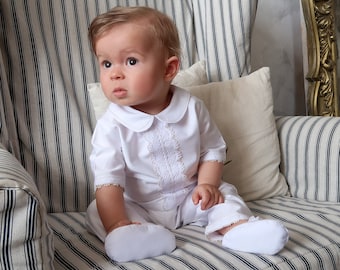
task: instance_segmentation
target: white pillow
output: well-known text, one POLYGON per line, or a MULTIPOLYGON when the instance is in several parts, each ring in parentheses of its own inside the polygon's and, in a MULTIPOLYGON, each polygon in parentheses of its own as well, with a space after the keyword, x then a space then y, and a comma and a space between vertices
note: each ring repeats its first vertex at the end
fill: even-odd
POLYGON ((216 82, 194 87, 187 88, 191 93, 203 100, 210 112, 211 116, 221 131, 228 146, 227 157, 228 164, 225 165, 223 173, 223 180, 236 186, 240 195, 247 201, 267 198, 279 195, 287 195, 288 189, 284 176, 279 172, 280 156, 280 151, 273 108, 272 89, 270 81, 270 73, 269 68, 265 67, 256 71, 249 75, 228 81, 216 82))
POLYGON ((208 80, 206 70, 206 63, 203 59, 190 67, 184 70, 181 70, 176 76, 171 83, 182 88, 186 88, 186 87, 204 84, 208 83, 208 80))
MULTIPOLYGON (((185 70, 181 70, 176 76, 172 82, 173 84, 178 86, 184 88, 191 86, 204 84, 208 83, 208 81, 205 66, 205 61, 201 60, 185 70)), ((99 119, 101 115, 105 112, 110 102, 105 96, 101 88, 101 84, 97 82, 95 83, 91 83, 87 85, 87 89, 94 109, 96 119, 99 119)))

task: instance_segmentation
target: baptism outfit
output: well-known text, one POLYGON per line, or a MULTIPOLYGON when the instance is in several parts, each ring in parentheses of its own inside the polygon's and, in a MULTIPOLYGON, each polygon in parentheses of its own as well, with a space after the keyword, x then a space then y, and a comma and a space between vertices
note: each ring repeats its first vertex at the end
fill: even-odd
POLYGON ((105 248, 110 257, 119 261, 124 261, 154 256, 173 251, 176 245, 174 236, 170 230, 189 224, 204 226, 207 238, 213 241, 220 241, 224 247, 249 252, 275 254, 284 246, 288 238, 287 229, 280 223, 273 220, 261 220, 254 217, 245 203, 238 194, 234 186, 224 182, 219 186, 226 202, 214 206, 207 210, 201 210, 200 204, 194 206, 191 196, 197 182, 197 172, 200 162, 224 162, 226 158, 226 145, 218 129, 210 117, 208 111, 201 100, 192 96, 185 90, 172 86, 173 94, 170 105, 157 115, 150 115, 126 106, 121 106, 111 103, 107 111, 98 121, 92 139, 93 149, 90 159, 95 181, 95 188, 108 185, 123 187, 127 214, 130 220, 141 222, 141 225, 131 225, 120 227, 107 235, 99 217, 95 201, 92 202, 87 211, 87 228, 105 242, 105 248), (148 240, 149 248, 141 247, 133 251, 130 246, 128 256, 122 247, 128 237, 134 237, 136 242, 148 238, 157 238, 148 240), (237 226, 223 236, 216 231, 244 219, 250 221, 237 226), (262 238, 266 236, 268 240, 262 238))

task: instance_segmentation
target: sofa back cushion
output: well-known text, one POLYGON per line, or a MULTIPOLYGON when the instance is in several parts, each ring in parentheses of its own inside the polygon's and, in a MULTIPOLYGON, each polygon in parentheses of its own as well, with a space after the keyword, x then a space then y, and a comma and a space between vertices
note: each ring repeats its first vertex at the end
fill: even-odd
POLYGON ((16 135, 10 138, 17 157, 33 178, 50 212, 71 211, 84 211, 93 197, 93 179, 88 160, 91 149, 90 141, 95 122, 93 112, 86 89, 86 84, 98 81, 98 71, 97 64, 90 50, 87 34, 88 26, 94 17, 117 5, 145 5, 159 9, 173 18, 179 29, 183 52, 182 68, 187 68, 196 61, 205 59, 209 80, 222 80, 247 74, 250 70, 250 34, 255 15, 257 0, 226 1, 178 0, 165 1, 161 0, 129 1, 110 0, 106 1, 77 0, 71 1, 62 1, 58 0, 42 1, 31 0, 23 1, 1 0, 0 22, 1 76, 1 90, 7 93, 2 95, 4 107, 3 112, 8 115, 2 119, 14 119, 14 125, 5 124, 13 130, 7 133, 16 135), (5 81, 6 87, 2 86, 5 81))

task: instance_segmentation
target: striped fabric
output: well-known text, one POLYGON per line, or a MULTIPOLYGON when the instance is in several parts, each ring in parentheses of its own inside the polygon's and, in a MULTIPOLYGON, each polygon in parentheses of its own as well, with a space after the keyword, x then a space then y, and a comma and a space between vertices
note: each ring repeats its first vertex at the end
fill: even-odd
POLYGON ((91 175, 87 160, 90 149, 89 141, 91 136, 90 107, 86 93, 86 81, 94 79, 94 63, 90 56, 86 36, 87 26, 86 22, 87 16, 72 1, 31 1, 1 1, 1 47, 4 60, 11 97, 5 101, 5 110, 10 111, 10 104, 15 108, 14 115, 18 138, 12 138, 12 144, 18 144, 20 151, 18 158, 34 179, 49 211, 68 211, 84 210, 92 198, 91 175), (63 17, 77 18, 81 15, 84 23, 79 24, 79 33, 84 33, 82 37, 74 33, 76 20, 64 21, 63 17), (76 42, 70 42, 71 35, 76 42))
POLYGON ((221 0, 204 1, 200 0, 193 0, 194 13, 196 36, 196 40, 199 58, 202 59, 207 59, 207 65, 208 77, 210 81, 219 81, 242 76, 250 73, 250 41, 252 28, 255 18, 257 5, 257 1, 231 0, 227 1, 221 0))
POLYGON ((340 202, 340 139, 340 119, 328 117, 304 117, 280 117, 277 121, 282 156, 281 161, 281 170, 286 177, 292 196, 299 198, 313 200, 335 202, 340 202))
POLYGON ((290 239, 285 248, 276 256, 269 256, 249 254, 230 250, 225 250, 219 246, 208 241, 204 236, 203 228, 192 226, 186 226, 175 231, 177 243, 177 249, 169 255, 165 255, 154 258, 133 262, 119 264, 109 260, 104 251, 103 244, 94 236, 86 232, 84 225, 85 213, 59 213, 50 215, 49 220, 55 234, 55 269, 153 269, 157 270, 166 269, 243 269, 319 269, 336 270, 340 264, 340 240, 338 229, 340 222, 339 205, 332 203, 313 202, 295 198, 285 197, 277 197, 272 199, 261 200, 249 203, 250 207, 255 215, 268 218, 274 218, 283 222, 289 228, 290 239))
POLYGON ((2 54, 0 51, 0 143, 6 149, 14 153, 18 153, 18 148, 14 149, 10 141, 10 138, 16 138, 16 132, 13 111, 13 109, 10 105, 12 104, 7 102, 9 99, 9 95, 7 79, 4 67, 5 67, 3 60, 2 54), (4 110, 6 104, 9 110, 4 110), (9 133, 13 131, 13 134, 9 133))
MULTIPOLYGON (((8 135, 8 130, 5 124, 5 113, 3 109, 4 107, 4 100, 3 95, 4 93, 8 93, 8 89, 5 90, 7 91, 0 91, 0 144, 4 145, 8 149, 9 136, 8 135)), ((6 76, 4 68, 3 69, 4 65, 2 59, 2 55, 0 52, 0 89, 7 88, 7 82, 3 79, 7 77, 6 76)))
POLYGON ((280 117, 277 121, 282 157, 281 169, 288 182, 292 197, 277 197, 248 203, 255 215, 279 219, 289 228, 290 239, 285 249, 276 256, 264 256, 225 250, 205 239, 202 228, 189 226, 176 230, 177 248, 172 254, 130 263, 118 264, 109 260, 103 249, 103 243, 87 232, 84 225, 84 211, 93 198, 92 177, 88 161, 91 134, 94 126, 94 116, 86 88, 86 84, 98 81, 98 70, 87 39, 87 28, 91 20, 97 15, 116 5, 146 5, 163 11, 173 18, 179 28, 183 52, 182 68, 187 68, 199 59, 206 60, 208 76, 211 81, 229 79, 250 73, 249 39, 258 0, 108 0, 104 1, 82 0, 19 1, 15 0, 0 0, 0 142, 15 155, 27 171, 6 151, 0 148, 0 269, 72 269, 287 269, 338 269, 340 264, 339 209, 339 192, 340 165, 339 158, 340 118, 302 117, 280 117))
POLYGON ((46 209, 33 181, 27 173, 13 156, 5 150, 0 147, 0 249, 0 269, 52 269, 54 256, 53 235, 48 225, 46 209))
POLYGON ((246 74, 250 70, 249 53, 250 32, 256 9, 257 0, 204 0, 157 0, 109 0, 105 1, 81 0, 64 1, 60 0, 46 1, 30 0, 24 1, 2 0, 0 16, 0 45, 3 64, 1 66, 1 83, 7 82, 7 86, 1 85, 1 91, 6 91, 2 98, 10 135, 3 139, 4 144, 12 146, 16 155, 35 181, 49 212, 84 211, 89 203, 93 199, 92 174, 89 166, 88 157, 91 150, 90 140, 94 124, 94 116, 86 90, 86 84, 98 81, 98 71, 95 60, 90 50, 87 35, 87 29, 92 19, 97 15, 116 5, 144 5, 160 9, 173 18, 180 32, 183 51, 183 68, 187 68, 199 59, 207 60, 208 73, 211 80, 225 79, 246 74), (211 16, 212 20, 205 20, 206 16, 211 15, 214 10, 219 10, 218 15, 211 16), (195 44, 196 39, 201 45, 195 44))

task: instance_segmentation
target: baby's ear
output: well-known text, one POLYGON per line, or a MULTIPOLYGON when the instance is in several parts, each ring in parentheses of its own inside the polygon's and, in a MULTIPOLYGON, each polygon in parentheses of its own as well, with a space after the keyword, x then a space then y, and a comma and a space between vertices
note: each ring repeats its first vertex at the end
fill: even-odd
POLYGON ((179 68, 179 60, 177 56, 173 56, 168 59, 167 59, 166 63, 166 67, 165 71, 164 78, 166 81, 170 82, 174 79, 178 72, 179 68))

